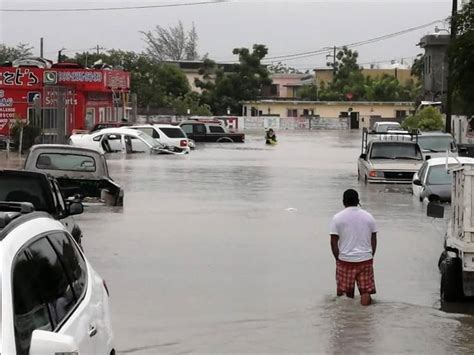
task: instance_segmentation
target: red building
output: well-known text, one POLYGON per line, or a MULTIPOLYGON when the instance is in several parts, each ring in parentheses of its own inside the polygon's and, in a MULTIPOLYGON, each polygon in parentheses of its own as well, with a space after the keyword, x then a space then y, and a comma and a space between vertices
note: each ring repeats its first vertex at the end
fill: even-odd
POLYGON ((118 70, 96 69, 87 69, 72 65, 61 63, 48 68, 30 67, 0 67, 0 134, 8 134, 10 124, 16 119, 22 119, 41 127, 45 135, 52 136, 48 141, 60 141, 62 137, 72 133, 76 129, 88 129, 98 122, 128 120, 128 106, 130 86, 130 77, 129 72, 118 70))

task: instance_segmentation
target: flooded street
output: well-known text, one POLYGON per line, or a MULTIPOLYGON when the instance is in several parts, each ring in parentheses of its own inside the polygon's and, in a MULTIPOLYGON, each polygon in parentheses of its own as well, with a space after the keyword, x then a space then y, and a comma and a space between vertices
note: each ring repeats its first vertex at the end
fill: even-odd
POLYGON ((124 208, 86 207, 86 213, 77 217, 84 234, 83 244, 88 258, 107 283, 111 293, 112 317, 118 352, 138 354, 175 353, 438 353, 469 353, 474 345, 474 312, 462 306, 452 307, 449 312, 440 310, 437 262, 441 252, 446 222, 432 220, 425 216, 426 207, 413 198, 408 186, 376 185, 366 186, 357 180, 357 158, 360 153, 360 132, 329 131, 312 133, 278 132, 279 145, 267 148, 261 136, 249 135, 246 144, 201 145, 187 156, 136 156, 132 158, 113 157, 109 162, 110 175, 125 189, 124 208), (351 186, 360 192, 362 206, 373 214, 378 223, 379 241, 375 262, 376 292, 374 306, 364 308, 355 300, 335 297, 335 264, 329 246, 329 223, 332 216, 342 208, 342 192, 351 186))

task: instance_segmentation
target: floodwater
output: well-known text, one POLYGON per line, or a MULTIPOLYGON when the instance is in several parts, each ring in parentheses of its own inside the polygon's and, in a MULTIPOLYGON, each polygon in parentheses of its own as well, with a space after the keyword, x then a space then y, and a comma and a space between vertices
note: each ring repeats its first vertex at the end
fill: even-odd
POLYGON ((433 354, 466 353, 474 352, 474 309, 468 305, 453 305, 447 310, 440 307, 437 263, 442 247, 446 221, 433 220, 425 216, 426 206, 412 198, 408 187, 382 185, 366 186, 357 180, 357 158, 360 153, 360 132, 328 131, 310 133, 280 132, 278 146, 266 147, 261 136, 249 135, 246 144, 202 144, 188 156, 138 156, 131 158, 112 157, 109 163, 111 175, 125 188, 125 205, 123 209, 90 207, 78 219, 83 230, 85 251, 95 268, 106 280, 109 287, 116 347, 121 354, 192 353, 330 353, 336 354, 427 353, 433 354), (331 217, 342 208, 342 191, 351 187, 360 191, 362 207, 373 213, 378 223, 379 243, 375 264, 377 292, 374 305, 364 308, 355 300, 335 297, 335 264, 330 250, 328 230, 331 217))

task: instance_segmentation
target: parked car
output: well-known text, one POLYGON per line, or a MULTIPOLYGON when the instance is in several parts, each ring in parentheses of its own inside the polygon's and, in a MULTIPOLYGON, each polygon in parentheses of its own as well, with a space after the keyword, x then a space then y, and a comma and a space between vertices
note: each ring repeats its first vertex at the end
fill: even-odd
POLYGON ((87 134, 75 134, 70 136, 69 141, 70 145, 78 146, 97 150, 103 153, 122 153, 129 154, 138 153, 161 154, 185 154, 187 150, 174 147, 169 147, 157 142, 150 136, 140 131, 126 127, 120 127, 116 128, 108 128, 87 134))
POLYGON ((91 266, 65 226, 44 212, 36 212, 30 203, 0 202, 0 216, 1 290, 2 306, 1 319, 2 335, 0 343, 2 354, 38 355, 51 354, 114 354, 113 335, 110 318, 108 295, 105 283, 91 266))
POLYGON ((37 171, 46 173, 56 178, 58 182, 63 195, 67 198, 79 196, 81 200, 89 202, 99 200, 104 201, 107 205, 118 206, 123 206, 124 192, 122 188, 116 183, 112 179, 109 175, 107 164, 104 154, 92 149, 63 145, 44 144, 31 147, 25 161, 24 169, 28 171, 37 171))
POLYGON ((421 132, 418 136, 418 143, 422 150, 423 154, 432 158, 439 157, 446 157, 446 152, 448 151, 452 157, 458 155, 457 147, 454 139, 452 135, 448 133, 440 132, 421 132))
MULTIPOLYGON (((420 201, 427 200, 432 197, 442 202, 451 202, 452 174, 446 168, 446 157, 444 158, 433 158, 425 162, 417 173, 413 175, 412 186, 412 194, 420 200, 420 201)), ((474 158, 463 157, 451 158, 448 159, 448 167, 452 168, 457 166, 468 165, 474 165, 474 158)))
POLYGON ((389 130, 398 130, 402 129, 400 123, 391 121, 383 121, 379 122, 375 122, 373 127, 372 132, 377 133, 385 133, 389 130))
POLYGON ((189 153, 190 149, 188 139, 185 133, 181 127, 168 124, 149 124, 145 125, 138 125, 130 126, 129 128, 138 130, 149 135, 158 142, 165 145, 165 146, 178 148, 179 149, 183 149, 189 153))
POLYGON ((413 176, 419 169, 423 161, 423 157, 421 149, 415 140, 383 140, 377 139, 369 140, 369 133, 364 129, 362 141, 362 151, 358 161, 358 179, 362 180, 367 183, 411 183, 413 176))
POLYGON ((127 122, 117 121, 111 121, 109 122, 102 122, 96 123, 93 127, 89 132, 90 133, 107 128, 111 128, 124 127, 131 126, 131 123, 127 122))
POLYGON ((79 245, 81 246, 82 232, 72 216, 83 213, 83 207, 80 202, 72 200, 66 200, 62 194, 57 180, 53 177, 43 173, 18 170, 0 170, 0 201, 21 202, 27 202, 32 203, 36 210, 48 213, 63 224, 79 245))
POLYGON ((180 122, 180 126, 189 138, 197 142, 220 142, 224 143, 241 142, 243 143, 245 140, 245 134, 239 133, 230 132, 218 121, 213 120, 207 121, 191 120, 180 122))

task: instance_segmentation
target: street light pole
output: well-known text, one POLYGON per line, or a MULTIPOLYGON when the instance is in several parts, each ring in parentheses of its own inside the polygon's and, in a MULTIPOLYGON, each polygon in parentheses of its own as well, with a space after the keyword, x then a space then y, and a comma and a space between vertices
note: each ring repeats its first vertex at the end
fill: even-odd
MULTIPOLYGON (((453 86, 452 73, 454 62, 452 56, 448 55, 448 69, 447 86, 446 109, 446 114, 445 131, 451 134, 451 124, 453 107, 453 86)), ((457 31, 457 22, 458 0, 452 0, 451 28, 450 39, 450 44, 453 44, 456 39, 457 31)))

